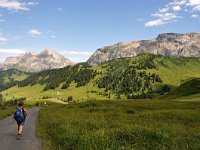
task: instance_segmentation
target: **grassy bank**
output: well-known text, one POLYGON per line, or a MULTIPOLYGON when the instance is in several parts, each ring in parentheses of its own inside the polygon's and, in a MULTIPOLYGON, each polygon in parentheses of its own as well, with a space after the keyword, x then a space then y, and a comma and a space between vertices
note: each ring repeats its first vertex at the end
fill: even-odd
POLYGON ((0 120, 1 120, 7 117, 12 115, 14 112, 16 108, 16 107, 13 106, 11 107, 0 108, 0 120))
POLYGON ((39 115, 37 134, 42 138, 44 149, 75 150, 75 149, 84 150, 92 149, 90 150, 108 149, 112 150, 125 149, 200 149, 200 102, 168 101, 91 101, 83 103, 66 105, 51 106, 41 109, 39 115))

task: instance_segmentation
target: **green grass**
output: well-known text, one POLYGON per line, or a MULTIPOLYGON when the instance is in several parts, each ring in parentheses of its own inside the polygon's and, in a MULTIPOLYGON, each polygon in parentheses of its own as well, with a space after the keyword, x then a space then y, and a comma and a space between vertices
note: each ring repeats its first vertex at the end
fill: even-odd
POLYGON ((12 115, 13 113, 14 115, 14 112, 16 108, 16 107, 13 106, 13 107, 0 108, 0 120, 1 120, 7 117, 12 115))
POLYGON ((138 100, 134 101, 90 101, 82 103, 46 107, 40 110, 38 123, 37 134, 42 138, 43 148, 45 149, 60 150, 94 150, 105 149, 109 150, 134 149, 183 149, 200 149, 200 98, 197 102, 173 101, 138 100))

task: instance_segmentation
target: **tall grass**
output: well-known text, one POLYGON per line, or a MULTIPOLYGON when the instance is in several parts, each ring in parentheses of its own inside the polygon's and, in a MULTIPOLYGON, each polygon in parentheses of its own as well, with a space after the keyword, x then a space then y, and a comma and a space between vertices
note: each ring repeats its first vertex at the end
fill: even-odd
POLYGON ((200 149, 200 102, 188 102, 166 101, 90 101, 83 103, 66 105, 64 106, 52 106, 41 109, 39 114, 38 127, 37 133, 43 140, 44 149, 63 150, 99 150, 104 149, 108 150, 151 149, 200 149))

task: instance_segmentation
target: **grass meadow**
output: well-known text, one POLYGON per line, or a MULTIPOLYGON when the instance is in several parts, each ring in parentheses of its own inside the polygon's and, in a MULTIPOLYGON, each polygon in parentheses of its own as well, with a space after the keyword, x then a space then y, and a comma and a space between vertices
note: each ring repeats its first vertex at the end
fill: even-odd
POLYGON ((43 150, 110 150, 151 149, 153 150, 158 149, 166 150, 173 149, 200 149, 200 101, 177 101, 155 100, 135 100, 133 101, 91 101, 80 103, 65 105, 58 104, 45 107, 40 110, 37 126, 37 135, 42 138, 43 150))

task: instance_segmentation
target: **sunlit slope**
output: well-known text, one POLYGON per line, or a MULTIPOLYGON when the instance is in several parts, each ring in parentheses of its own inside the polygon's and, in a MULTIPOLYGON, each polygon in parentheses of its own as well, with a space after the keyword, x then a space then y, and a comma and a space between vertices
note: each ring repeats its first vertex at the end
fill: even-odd
POLYGON ((3 96, 8 100, 14 97, 25 97, 29 99, 56 98, 66 100, 71 97, 76 101, 82 101, 94 99, 100 100, 105 99, 118 99, 147 98, 158 97, 169 92, 169 88, 171 92, 183 83, 193 78, 200 78, 200 58, 167 57, 159 56, 148 54, 143 54, 130 58, 123 58, 110 61, 93 67, 89 66, 85 63, 74 65, 76 66, 52 70, 42 72, 31 76, 25 80, 19 83, 19 88, 18 85, 2 92, 3 96))
POLYGON ((4 90, 15 85, 20 81, 24 80, 26 78, 31 74, 27 73, 14 69, 10 69, 8 70, 0 71, 0 91, 4 90))

